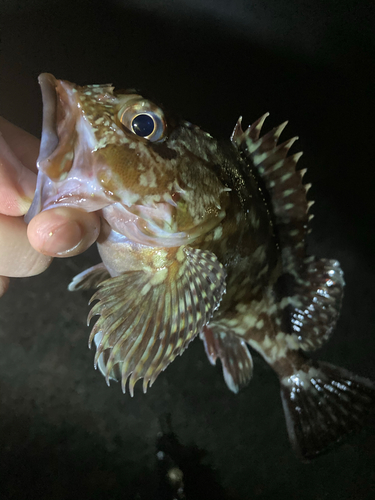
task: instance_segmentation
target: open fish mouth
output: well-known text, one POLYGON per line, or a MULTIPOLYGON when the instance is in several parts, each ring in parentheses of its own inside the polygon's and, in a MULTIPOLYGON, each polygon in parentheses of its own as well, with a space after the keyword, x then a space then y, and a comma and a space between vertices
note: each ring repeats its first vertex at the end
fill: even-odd
POLYGON ((86 178, 84 169, 90 162, 91 143, 87 146, 86 139, 92 142, 90 127, 86 132, 82 141, 78 139, 77 124, 82 118, 77 104, 76 85, 55 78, 52 74, 44 73, 39 76, 43 105, 43 112, 42 131, 39 155, 37 160, 38 172, 37 185, 33 201, 29 210, 25 217, 25 222, 29 223, 33 217, 42 211, 57 206, 76 206, 88 211, 99 210, 108 204, 108 200, 99 191, 95 179, 91 181, 86 178), (92 196, 93 191, 100 194, 96 196, 92 196), (82 203, 83 198, 87 203, 82 203))

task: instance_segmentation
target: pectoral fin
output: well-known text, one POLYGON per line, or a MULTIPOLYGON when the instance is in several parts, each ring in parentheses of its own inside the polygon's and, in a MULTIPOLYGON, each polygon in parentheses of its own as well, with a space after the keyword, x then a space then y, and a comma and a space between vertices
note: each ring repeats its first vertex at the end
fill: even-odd
POLYGON ((187 247, 180 247, 170 265, 157 270, 131 271, 102 282, 91 301, 98 300, 89 314, 88 321, 95 315, 100 315, 91 332, 89 344, 99 332, 102 338, 97 347, 95 366, 100 361, 100 367, 108 382, 117 373, 121 373, 122 388, 125 393, 126 382, 129 377, 129 391, 132 396, 135 382, 143 377, 143 389, 146 393, 148 383, 152 384, 158 376, 177 355, 182 353, 189 343, 205 326, 218 306, 225 289, 225 270, 213 253, 187 247))
POLYGON ((68 288, 69 291, 87 290, 88 289, 95 288, 103 281, 111 277, 107 269, 103 263, 100 263, 86 270, 75 276, 69 285, 68 288))

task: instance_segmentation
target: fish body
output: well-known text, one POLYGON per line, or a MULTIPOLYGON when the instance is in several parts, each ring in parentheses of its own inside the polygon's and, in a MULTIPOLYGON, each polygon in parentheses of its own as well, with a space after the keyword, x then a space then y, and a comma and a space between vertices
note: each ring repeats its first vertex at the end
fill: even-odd
POLYGON ((158 106, 132 91, 116 93, 111 85, 88 85, 83 87, 43 74, 40 78, 44 103, 43 128, 36 195, 28 215, 28 221, 40 211, 61 205, 100 212, 102 225, 98 248, 103 262, 73 278, 69 290, 98 287, 89 318, 99 315, 89 337, 97 346, 95 362, 107 379, 121 380, 123 391, 128 387, 132 395, 136 381, 142 378, 144 392, 196 335, 202 339, 209 361, 213 364, 220 358, 226 384, 234 392, 247 385, 252 376, 253 363, 248 346, 260 353, 278 375, 289 436, 296 451, 304 459, 311 458, 360 424, 374 404, 375 388, 372 382, 326 363, 312 362, 305 353, 319 347, 329 338, 339 316, 344 284, 343 274, 338 261, 308 256, 306 247, 310 202, 305 198, 309 186, 302 183, 304 171, 295 169, 301 154, 287 155, 296 138, 277 144, 285 123, 260 136, 266 114, 244 131, 239 120, 229 141, 220 142, 189 122, 173 120, 158 106))

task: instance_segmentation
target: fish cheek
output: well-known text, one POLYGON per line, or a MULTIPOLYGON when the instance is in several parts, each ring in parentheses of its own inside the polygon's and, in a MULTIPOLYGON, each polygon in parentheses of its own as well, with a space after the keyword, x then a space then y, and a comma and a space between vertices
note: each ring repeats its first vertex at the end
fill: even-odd
POLYGON ((109 145, 100 150, 101 160, 100 162, 103 166, 99 169, 98 178, 103 188, 120 197, 122 189, 132 192, 134 203, 144 196, 151 195, 156 195, 164 188, 161 184, 165 184, 165 179, 161 180, 156 168, 151 159, 145 154, 139 151, 137 147, 134 149, 124 145, 119 146, 113 145, 109 145))

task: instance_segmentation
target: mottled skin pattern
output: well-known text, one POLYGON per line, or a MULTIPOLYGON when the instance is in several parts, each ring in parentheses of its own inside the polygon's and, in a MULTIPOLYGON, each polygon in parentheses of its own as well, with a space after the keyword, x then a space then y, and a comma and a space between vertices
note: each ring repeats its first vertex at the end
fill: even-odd
MULTIPOLYGON (((292 352, 300 348, 296 339, 287 332, 282 330, 279 318, 282 313, 280 305, 282 298, 274 293, 274 286, 283 272, 280 244, 275 232, 271 202, 267 202, 264 184, 257 171, 249 167, 249 162, 242 158, 237 149, 227 147, 224 153, 216 156, 215 172, 225 185, 233 187, 230 193, 230 203, 224 220, 214 229, 192 244, 209 249, 216 255, 227 271, 227 288, 219 309, 210 322, 209 328, 218 335, 222 333, 240 336, 253 347, 283 376, 289 375, 294 372, 296 366, 301 367, 305 361, 304 357, 292 352)), ((201 140, 202 147, 210 147, 210 142, 201 140)))
POLYGON ((220 307, 210 322, 210 328, 216 332, 223 331, 241 336, 253 347, 265 357, 270 364, 278 363, 278 367, 283 368, 289 364, 285 358, 287 345, 294 349, 300 347, 287 335, 282 335, 277 350, 275 337, 281 330, 276 325, 278 299, 271 290, 282 273, 281 253, 275 233, 271 211, 272 207, 267 204, 261 181, 237 153, 232 158, 231 166, 225 166, 232 186, 230 209, 221 225, 223 229, 220 242, 210 241, 211 233, 206 236, 203 246, 207 245, 216 254, 227 270, 227 290, 220 307))
POLYGON ((369 381, 327 364, 311 362, 302 351, 314 350, 327 340, 335 325, 340 310, 344 283, 338 261, 308 257, 305 243, 311 203, 305 198, 309 186, 301 184, 304 171, 295 170, 300 154, 286 156, 296 137, 278 146, 278 139, 286 123, 260 137, 265 114, 244 132, 239 119, 230 141, 220 143, 194 125, 169 118, 159 107, 133 92, 115 94, 111 85, 90 85, 81 87, 45 74, 40 77, 44 103, 44 118, 37 191, 27 219, 41 211, 58 205, 75 206, 88 211, 100 211, 103 227, 97 244, 103 262, 75 277, 68 289, 75 290, 99 286, 89 318, 99 315, 90 336, 97 346, 95 362, 107 379, 120 379, 124 393, 127 382, 132 395, 136 381, 142 378, 144 392, 197 334, 203 340, 209 361, 214 364, 220 357, 226 384, 235 392, 248 383, 252 375, 253 364, 247 344, 257 350, 278 374, 289 436, 297 453, 305 459, 313 457, 358 425, 374 402, 374 385, 369 381))

